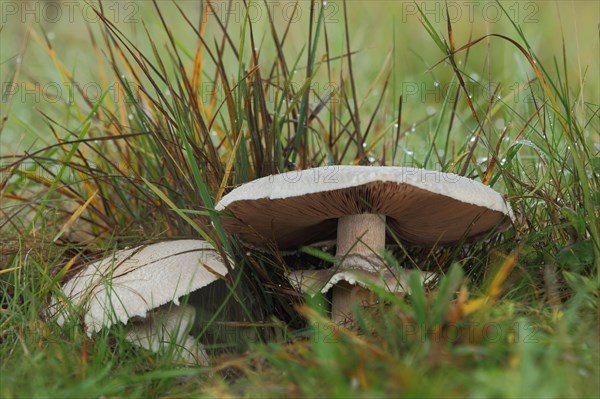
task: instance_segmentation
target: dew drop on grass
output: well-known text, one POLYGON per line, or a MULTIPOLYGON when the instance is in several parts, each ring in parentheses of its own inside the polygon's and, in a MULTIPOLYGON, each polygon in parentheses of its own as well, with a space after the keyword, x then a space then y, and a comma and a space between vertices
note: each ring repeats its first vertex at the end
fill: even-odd
POLYGON ((479 81, 480 77, 477 73, 472 73, 470 76, 472 80, 477 81, 479 81))
POLYGON ((470 140, 471 144, 472 143, 476 141, 476 137, 474 135, 470 140))
POLYGON ((21 63, 21 58, 22 57, 18 56, 15 61, 18 65, 19 64, 21 63))
POLYGON ((481 164, 487 162, 488 160, 488 158, 486 157, 481 157, 477 158, 477 163, 481 164))
POLYGON ((128 117, 129 120, 133 120, 134 118, 135 117, 131 114, 129 114, 128 117))
POLYGON ((394 128, 398 128, 399 127, 398 123, 395 123, 394 126, 394 128))
POLYGON ((53 40, 55 39, 55 33, 53 32, 48 32, 47 35, 48 40, 52 41, 53 40))
POLYGON ((215 137, 217 136, 217 132, 213 130, 212 132, 211 130, 211 135, 215 137))
POLYGON ((365 142, 363 142, 362 145, 363 148, 366 148, 367 147, 367 143, 365 142))
POLYGON ((164 96, 170 96, 171 95, 170 90, 166 89, 164 94, 166 95, 164 96))
POLYGON ((426 110, 427 114, 428 115, 432 115, 436 113, 437 111, 437 109, 436 108, 432 106, 428 106, 426 110))
POLYGON ((327 6, 327 1, 323 1, 322 4, 323 6, 327 6))
POLYGON ((376 159, 374 158, 376 157, 370 156, 368 158, 369 163, 374 163, 376 159))
POLYGON ((413 123, 410 130, 411 132, 415 132, 416 130, 416 125, 417 124, 413 123))
POLYGON ((406 154, 410 156, 413 156, 414 154, 414 152, 410 150, 406 150, 406 154))

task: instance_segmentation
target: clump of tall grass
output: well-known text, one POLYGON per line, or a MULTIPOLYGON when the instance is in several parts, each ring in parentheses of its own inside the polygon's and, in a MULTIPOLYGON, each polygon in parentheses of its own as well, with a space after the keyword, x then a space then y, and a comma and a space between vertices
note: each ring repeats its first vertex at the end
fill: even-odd
MULTIPOLYGON (((0 315, 3 375, 10 362, 17 364, 3 393, 17 397, 18 375, 31 379, 30 395, 50 389, 58 395, 160 395, 204 391, 212 394, 363 395, 398 393, 408 396, 461 395, 467 393, 487 397, 524 395, 545 384, 547 396, 582 395, 599 391, 589 377, 598 376, 598 345, 588 331, 599 327, 593 317, 600 249, 598 226, 599 159, 592 140, 599 133, 598 105, 578 98, 580 87, 567 80, 566 59, 557 60, 552 69, 540 64, 516 22, 515 38, 497 33, 456 45, 449 20, 444 37, 422 12, 423 26, 442 53, 439 63, 453 68, 452 90, 446 93, 440 110, 421 121, 404 121, 402 97, 393 99, 387 90, 393 65, 384 65, 374 85, 380 89, 373 103, 356 90, 357 74, 352 65, 351 28, 344 18, 345 47, 342 54, 332 53, 322 8, 312 1, 303 52, 290 55, 287 49, 292 18, 281 27, 269 13, 267 34, 259 38, 251 18, 245 17, 236 32, 207 2, 199 3, 201 17, 195 22, 174 2, 193 39, 192 46, 175 37, 160 2, 152 2, 162 26, 163 43, 155 32, 143 31, 151 52, 142 52, 110 19, 100 3, 96 11, 103 29, 90 32, 91 53, 98 58, 98 81, 115 83, 93 102, 74 85, 65 123, 45 117, 56 143, 39 151, 2 158, 3 234, 2 311, 0 315), (447 274, 431 292, 411 279, 412 296, 402 300, 381 291, 381 304, 357 313, 355 323, 347 328, 330 325, 320 309, 326 308, 326 297, 304 302, 285 281, 286 270, 300 264, 326 262, 327 256, 267 254, 250 251, 223 231, 213 205, 232 187, 262 176, 327 164, 400 165, 404 138, 414 124, 429 127, 420 152, 411 156, 411 165, 459 173, 506 192, 518 215, 514 229, 485 242, 434 249, 404 248, 386 255, 393 267, 425 268, 447 274), (77 322, 62 330, 40 317, 50 294, 71 274, 106 250, 167 237, 202 237, 236 261, 236 269, 205 306, 222 314, 213 322, 235 327, 234 339, 257 343, 243 357, 235 352, 250 347, 230 342, 213 371, 220 371, 230 384, 219 385, 205 370, 169 369, 169 360, 141 353, 123 341, 120 327, 88 340, 77 322), (508 42, 517 49, 536 77, 519 87, 519 93, 531 94, 532 102, 511 107, 498 88, 487 97, 474 96, 468 84, 469 52, 481 51, 482 40, 508 42), (320 78, 330 84, 325 92, 313 89, 320 78), (493 122, 498 114, 511 123, 499 126, 493 122), (220 34, 211 38, 206 32, 208 24, 220 34), (510 382, 498 383, 500 374, 510 382)), ((64 83, 77 79, 53 57, 64 83)), ((219 336, 218 327, 198 330, 219 336)), ((52 43, 40 40, 52 57, 52 43)))

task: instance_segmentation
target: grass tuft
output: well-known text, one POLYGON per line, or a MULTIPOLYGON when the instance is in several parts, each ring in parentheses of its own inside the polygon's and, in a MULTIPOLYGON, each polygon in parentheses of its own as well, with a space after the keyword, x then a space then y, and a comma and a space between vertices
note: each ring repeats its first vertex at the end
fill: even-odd
POLYGON ((410 63, 394 36, 394 47, 381 63, 371 60, 373 48, 357 49, 367 14, 356 16, 356 3, 295 2, 283 21, 273 7, 263 7, 264 18, 257 22, 252 13, 260 2, 240 2, 241 18, 220 11, 226 2, 153 2, 143 5, 145 16, 133 31, 119 22, 106 1, 92 7, 98 24, 85 23, 85 55, 95 62, 89 72, 60 56, 67 46, 51 40, 47 26, 31 26, 15 53, 22 59, 34 48, 42 64, 8 61, 7 87, 25 86, 40 94, 43 71, 65 90, 69 99, 41 106, 33 124, 20 117, 29 104, 7 89, 3 104, 0 134, 15 139, 24 130, 24 142, 14 154, 3 151, 0 160, 0 359, 0 397, 198 396, 297 397, 412 397, 551 398, 599 396, 600 364, 598 301, 600 178, 597 78, 584 67, 573 73, 572 47, 563 30, 551 47, 540 50, 507 3, 495 2, 508 26, 481 32, 482 21, 471 22, 467 41, 460 38, 465 27, 450 17, 452 4, 445 2, 446 18, 436 19, 425 5, 415 4, 415 19, 430 39, 426 48, 415 50, 416 65, 425 75, 396 77, 410 63), (338 164, 415 166, 465 175, 506 194, 517 216, 512 229, 475 242, 432 248, 412 248, 397 242, 384 254, 389 266, 438 272, 439 280, 423 288, 416 273, 409 275, 410 296, 399 298, 375 287, 379 304, 355 311, 354 323, 341 327, 328 322, 328 296, 301 297, 284 278, 291 268, 328 267, 333 257, 331 247, 305 248, 293 255, 250 250, 224 232, 214 205, 235 186, 270 174, 338 164), (198 321, 192 330, 215 358, 215 366, 204 368, 175 366, 172 353, 152 354, 125 341, 125 326, 119 325, 88 338, 81 320, 73 320, 61 328, 46 312, 51 296, 82 267, 116 248, 181 237, 204 238, 235 263, 226 281, 209 288, 205 296, 185 299, 198 308, 198 321), (432 101, 426 94, 415 100, 413 87, 447 87, 432 101), (102 89, 95 98, 78 83, 87 72, 102 89), (501 72, 493 63, 509 52, 517 67, 501 72))

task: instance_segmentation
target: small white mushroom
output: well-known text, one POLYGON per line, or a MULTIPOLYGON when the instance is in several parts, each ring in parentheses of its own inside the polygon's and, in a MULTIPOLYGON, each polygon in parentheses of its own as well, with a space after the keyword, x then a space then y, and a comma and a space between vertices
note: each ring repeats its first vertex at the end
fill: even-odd
MULTIPOLYGON (((119 322, 126 324, 131 320, 132 324, 127 333, 127 339, 147 349, 158 351, 168 343, 181 347, 181 359, 190 363, 207 364, 206 354, 188 333, 195 319, 195 309, 190 306, 179 307, 181 297, 202 288, 226 275, 228 270, 218 252, 207 242, 200 240, 174 240, 117 251, 114 255, 90 264, 65 284, 62 288, 65 297, 76 307, 84 309, 84 320, 88 335, 119 322)), ((53 297, 53 309, 58 312, 57 322, 62 325, 69 316, 62 298, 53 297)))
MULTIPOLYGON (((261 248, 275 247, 284 251, 326 240, 336 239, 338 266, 327 270, 308 270, 292 272, 289 280, 305 293, 326 292, 333 287, 332 319, 340 322, 347 316, 350 305, 368 298, 371 294, 363 288, 374 283, 394 292, 406 292, 405 277, 394 275, 381 259, 387 236, 397 237, 403 243, 427 246, 457 242, 463 238, 472 239, 487 233, 495 227, 501 229, 509 225, 513 214, 502 195, 480 183, 454 174, 403 167, 329 166, 265 177, 240 186, 221 199, 215 208, 223 212, 222 225, 229 233, 237 234, 244 243, 261 248), (347 285, 358 285, 349 290, 347 285)), ((425 279, 432 275, 423 273, 421 277, 425 279)))
POLYGON ((179 306, 172 304, 167 304, 149 312, 145 319, 140 322, 133 322, 126 332, 126 339, 135 344, 156 353, 162 353, 172 350, 177 358, 190 365, 209 365, 208 355, 201 345, 189 333, 196 316, 196 310, 190 305, 179 306))

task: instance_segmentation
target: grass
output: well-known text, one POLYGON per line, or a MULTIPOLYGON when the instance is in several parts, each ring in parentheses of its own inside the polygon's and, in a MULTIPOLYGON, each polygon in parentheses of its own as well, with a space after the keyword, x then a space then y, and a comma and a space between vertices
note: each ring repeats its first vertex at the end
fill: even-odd
MULTIPOLYGON (((45 62, 17 63, 3 52, 2 62, 10 66, 5 91, 1 140, 15 141, 24 131, 21 148, 2 152, 2 245, 0 341, 1 397, 197 396, 298 397, 583 397, 599 396, 598 285, 600 238, 598 229, 600 105, 596 59, 582 65, 582 38, 573 41, 569 29, 551 33, 541 21, 535 28, 554 38, 551 48, 537 46, 538 39, 510 3, 492 3, 502 14, 503 25, 439 18, 422 4, 402 3, 404 17, 414 12, 411 22, 395 24, 387 46, 372 63, 372 50, 356 39, 378 23, 353 3, 334 2, 335 15, 326 7, 290 3, 290 12, 302 13, 301 24, 261 7, 263 18, 253 18, 251 4, 237 15, 218 12, 224 3, 153 3, 142 7, 134 30, 117 20, 110 3, 101 3, 84 50, 94 62, 82 69, 57 41, 48 40, 47 26, 34 26, 25 43, 46 54, 45 62), (517 216, 513 229, 476 243, 439 248, 390 247, 386 257, 391 266, 425 269, 445 274, 435 287, 422 288, 413 277, 411 295, 403 299, 378 291, 383 301, 369 309, 357 309, 354 324, 344 327, 329 324, 325 310, 328 298, 301 298, 284 279, 286 270, 303 265, 326 266, 329 255, 312 249, 292 256, 251 251, 222 230, 214 205, 230 188, 258 177, 320 165, 349 164, 404 165, 454 172, 482 182, 506 194, 517 216), (77 319, 63 328, 44 315, 51 295, 82 266, 111 250, 167 237, 197 237, 207 239, 237 263, 229 281, 198 299, 211 323, 194 327, 216 359, 214 368, 177 367, 171 354, 150 354, 125 342, 123 325, 88 338, 77 319), (423 50, 410 59, 395 29, 414 29, 419 20, 423 50), (43 98, 36 121, 30 124, 21 116, 30 103, 11 87, 30 87, 43 98), (46 73, 69 95, 51 103, 36 85, 46 73), (88 74, 101 90, 93 95, 80 84, 88 74), (495 61, 508 55, 516 67, 498 68, 495 61)), ((15 49, 23 58, 31 48, 15 49)))

